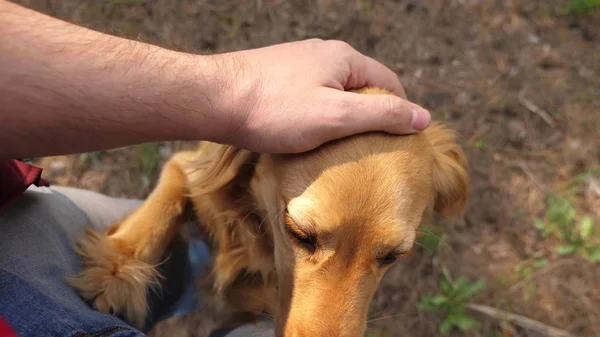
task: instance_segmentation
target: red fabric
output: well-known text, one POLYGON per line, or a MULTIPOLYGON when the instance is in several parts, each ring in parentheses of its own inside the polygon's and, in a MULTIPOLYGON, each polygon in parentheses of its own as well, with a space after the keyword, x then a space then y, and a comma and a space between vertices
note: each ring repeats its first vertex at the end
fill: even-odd
POLYGON ((1 317, 0 318, 0 337, 17 337, 19 336, 7 322, 1 317))
POLYGON ((41 178, 42 169, 18 160, 0 160, 0 212, 4 206, 5 206, 23 193, 30 185, 41 186, 49 186, 48 182, 41 178))

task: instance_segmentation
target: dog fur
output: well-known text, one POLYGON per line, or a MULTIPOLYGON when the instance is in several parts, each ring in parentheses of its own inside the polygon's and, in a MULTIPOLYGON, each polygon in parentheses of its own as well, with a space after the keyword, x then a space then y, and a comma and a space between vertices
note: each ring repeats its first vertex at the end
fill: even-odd
MULTIPOLYGON (((168 245, 181 230, 187 202, 191 203, 198 224, 210 243, 214 254, 211 278, 213 293, 231 308, 231 312, 266 313, 274 318, 277 336, 294 337, 306 336, 357 337, 364 333, 369 302, 383 275, 398 258, 408 255, 414 243, 417 228, 424 216, 434 210, 445 216, 457 216, 464 210, 468 189, 465 156, 455 140, 455 134, 440 123, 433 123, 424 131, 415 135, 395 136, 380 132, 366 133, 331 142, 307 153, 280 155, 258 154, 231 146, 202 142, 197 150, 178 153, 165 165, 158 184, 141 207, 104 233, 89 232, 78 244, 78 251, 84 263, 83 271, 68 282, 100 311, 120 314, 137 327, 143 326, 148 311, 146 297, 149 290, 156 286, 159 276, 155 269, 168 245)), ((365 88, 355 94, 391 94, 381 89, 365 88)))

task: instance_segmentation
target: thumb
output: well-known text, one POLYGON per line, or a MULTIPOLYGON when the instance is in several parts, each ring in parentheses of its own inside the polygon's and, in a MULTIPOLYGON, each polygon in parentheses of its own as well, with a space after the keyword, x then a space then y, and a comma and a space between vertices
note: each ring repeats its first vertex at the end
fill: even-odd
POLYGON ((412 134, 423 130, 428 127, 431 120, 431 116, 429 112, 421 107, 397 96, 389 94, 364 94, 349 92, 337 92, 339 102, 343 108, 340 111, 342 123, 339 136, 343 137, 358 133, 373 131, 382 131, 394 134, 412 134))

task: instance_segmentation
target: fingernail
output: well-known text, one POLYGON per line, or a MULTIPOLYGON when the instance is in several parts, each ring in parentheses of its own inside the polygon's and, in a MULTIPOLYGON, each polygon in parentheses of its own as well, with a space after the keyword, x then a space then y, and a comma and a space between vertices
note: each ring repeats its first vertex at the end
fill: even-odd
POLYGON ((429 124, 431 120, 431 116, 429 112, 427 110, 421 109, 413 109, 412 112, 412 123, 411 125, 413 130, 417 131, 421 131, 425 129, 429 124))

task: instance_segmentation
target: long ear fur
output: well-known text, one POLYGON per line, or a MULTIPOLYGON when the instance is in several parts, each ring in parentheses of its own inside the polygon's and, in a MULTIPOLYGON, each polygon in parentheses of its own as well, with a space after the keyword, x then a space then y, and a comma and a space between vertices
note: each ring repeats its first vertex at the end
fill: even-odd
POLYGON ((467 160, 461 148, 456 142, 456 133, 445 127, 440 123, 434 122, 424 131, 433 148, 434 152, 433 186, 434 190, 434 210, 444 216, 450 217, 459 215, 464 209, 466 204, 468 193, 467 168, 467 160))
POLYGON ((211 143, 201 143, 198 159, 189 163, 191 171, 188 176, 190 195, 196 209, 202 216, 202 227, 211 239, 214 256, 213 266, 214 276, 214 287, 217 292, 223 294, 244 273, 262 273, 264 281, 268 279, 267 275, 272 270, 271 251, 271 238, 263 224, 264 220, 251 189, 251 185, 260 154, 226 145, 211 143))
POLYGON ((254 163, 258 160, 259 154, 231 146, 212 143, 202 143, 199 148, 203 155, 189 164, 194 170, 189 176, 190 188, 193 192, 195 196, 214 192, 224 187, 232 182, 246 169, 250 172, 247 173, 251 176, 254 168, 254 163))

